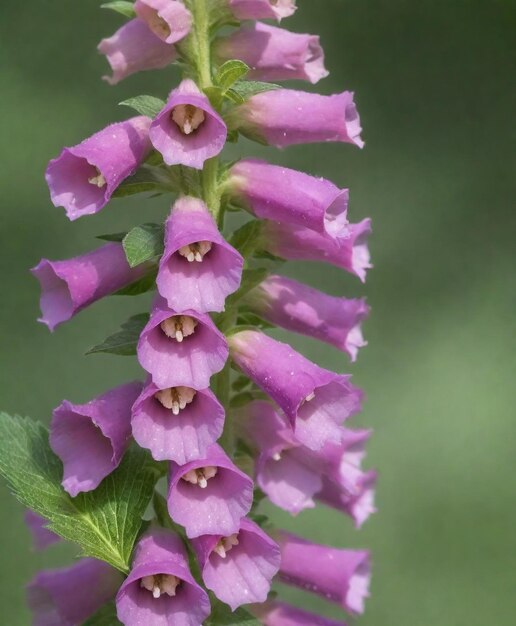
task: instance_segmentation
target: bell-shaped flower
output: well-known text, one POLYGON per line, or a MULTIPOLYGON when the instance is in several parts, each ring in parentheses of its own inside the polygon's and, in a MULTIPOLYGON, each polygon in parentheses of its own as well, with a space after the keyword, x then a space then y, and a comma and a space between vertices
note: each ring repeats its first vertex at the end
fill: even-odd
POLYGON ((260 603, 265 601, 270 590, 272 579, 280 568, 280 553, 278 545, 256 524, 245 517, 241 521, 239 530, 229 536, 206 535, 191 541, 200 566, 204 584, 223 602, 229 605, 233 611, 241 605, 252 603, 260 603))
POLYGON ((122 245, 118 243, 110 243, 85 254, 67 260, 55 261, 44 259, 30 271, 40 281, 41 291, 40 305, 42 316, 39 321, 46 324, 52 332, 59 324, 67 321, 89 305, 106 296, 112 294, 142 277, 148 268, 143 264, 134 268, 129 267, 122 245))
POLYGON ((347 626, 344 622, 332 620, 303 610, 283 602, 273 600, 260 605, 256 605, 252 610, 253 614, 257 617, 264 626, 347 626))
POLYGON ((140 539, 137 545, 131 570, 116 596, 117 617, 126 626, 198 626, 210 615, 210 602, 207 594, 195 581, 189 569, 187 552, 179 537, 170 531, 160 528, 153 528, 140 539))
POLYGON ((158 296, 155 301, 151 317, 140 336, 137 349, 138 359, 142 367, 151 374, 153 381, 160 389, 183 386, 201 389, 208 387, 211 376, 223 369, 228 356, 228 346, 225 338, 207 314, 189 310, 178 312, 169 308, 164 299, 158 296))
POLYGON ((226 297, 238 289, 240 284, 243 266, 243 258, 233 247, 228 244, 220 233, 214 219, 206 206, 201 200, 191 197, 181 197, 175 203, 166 223, 164 254, 161 258, 157 280, 158 291, 165 299, 172 310, 183 311, 190 309, 201 312, 219 312, 223 310, 226 297))
POLYGON ((224 409, 210 389, 198 390, 183 386, 160 389, 149 380, 132 409, 132 433, 137 443, 142 447, 149 449, 155 460, 171 460, 180 465, 205 457, 208 449, 222 435, 225 414, 224 409))
POLYGON ((227 0, 229 8, 233 14, 238 20, 275 19, 279 21, 283 18, 291 16, 296 10, 296 0, 227 0))
POLYGON ((371 231, 371 220, 367 218, 356 224, 348 224, 349 236, 335 239, 316 232, 310 229, 297 226, 288 226, 279 222, 268 221, 264 222, 261 240, 263 248, 270 253, 288 260, 305 260, 326 262, 341 268, 357 276, 361 281, 365 282, 367 270, 371 268, 370 255, 367 243, 367 239, 371 231))
POLYGON ((318 450, 329 441, 339 442, 341 436, 340 423, 361 409, 362 392, 349 383, 350 376, 338 374, 321 368, 297 352, 289 345, 275 340, 260 332, 247 330, 236 333, 228 338, 231 354, 234 361, 243 372, 278 404, 288 418, 298 440, 312 450, 318 450))
POLYGON ((360 120, 353 98, 353 93, 348 91, 329 96, 287 89, 277 89, 256 94, 230 112, 227 118, 229 127, 233 130, 237 130, 247 137, 266 144, 281 148, 291 145, 324 142, 340 142, 351 143, 361 148, 365 145, 360 136, 361 131, 360 120))
POLYGON ((40 571, 27 586, 27 601, 33 616, 32 626, 78 626, 93 615, 106 603, 113 599, 123 580, 122 575, 105 562, 91 558, 84 558, 79 560, 70 567, 40 571))
POLYGON ((353 491, 349 491, 327 477, 323 477, 322 486, 321 490, 316 494, 316 500, 321 503, 338 510, 351 517, 353 520, 357 529, 361 527, 371 514, 376 513, 375 500, 375 488, 377 479, 377 475, 376 471, 362 472, 358 470, 353 491))
POLYGON ((168 44, 173 44, 179 41, 188 35, 190 31, 192 23, 192 16, 190 12, 181 1, 175 0, 136 0, 134 7, 137 16, 146 23, 149 29, 162 41, 168 44))
POLYGON ((300 34, 259 22, 255 22, 243 26, 226 37, 218 39, 214 45, 214 52, 220 61, 225 61, 236 58, 242 60, 251 68, 247 75, 248 79, 263 81, 277 81, 295 79, 306 80, 312 83, 316 83, 329 74, 324 65, 324 55, 318 36, 306 34, 300 34))
POLYGON ((52 531, 47 528, 48 520, 33 511, 29 509, 25 512, 24 521, 32 536, 33 550, 42 550, 55 543, 60 541, 60 537, 52 531))
POLYGON ((246 302, 255 313, 270 323, 290 331, 314 338, 334 346, 347 353, 352 361, 356 360, 358 349, 368 344, 362 337, 361 324, 368 314, 369 308, 363 299, 349 299, 331 296, 291 279, 277 275, 271 275, 250 292, 246 297, 246 302))
POLYGON ((166 165, 182 165, 202 170, 206 160, 218 155, 224 147, 227 135, 227 129, 224 121, 211 105, 208 99, 191 79, 185 79, 170 94, 166 105, 152 122, 149 133, 150 139, 153 145, 162 155, 166 165))
POLYGON ((115 85, 127 77, 141 71, 161 69, 169 65, 176 59, 177 53, 174 46, 165 43, 150 30, 145 22, 139 19, 133 19, 127 22, 110 37, 102 39, 97 48, 100 53, 105 56, 112 70, 112 76, 104 76, 103 79, 111 85, 115 85))
POLYGON ((187 537, 192 538, 207 534, 229 536, 238 531, 241 519, 246 516, 251 507, 253 499, 253 481, 232 462, 219 445, 214 444, 208 450, 204 459, 193 461, 181 466, 171 462, 170 469, 168 499, 168 508, 171 518, 177 523, 185 527, 187 537))
POLYGON ((142 388, 141 382, 132 382, 115 388, 83 405, 77 405, 65 400, 54 410, 50 430, 50 446, 64 464, 64 474, 62 484, 65 490, 73 497, 82 492, 90 491, 96 488, 104 478, 117 468, 129 443, 131 432, 131 408, 142 388))
POLYGON ((56 207, 64 207, 68 218, 74 220, 85 215, 97 213, 108 203, 115 190, 126 178, 134 173, 150 152, 149 130, 151 119, 142 115, 107 127, 75 146, 64 148, 58 157, 50 161, 46 171, 46 179, 50 192, 51 200, 56 207))
POLYGON ((317 467, 312 467, 309 461, 303 463, 303 455, 310 451, 296 440, 293 430, 278 413, 271 403, 262 400, 250 402, 238 414, 238 422, 243 432, 244 438, 257 450, 257 458, 255 464, 255 475, 256 483, 272 503, 294 515, 305 509, 314 508, 315 504, 313 498, 322 488, 322 476, 317 467), (294 453, 297 448, 301 449, 301 460, 294 453))
POLYGON ((363 614, 365 600, 369 595, 370 569, 370 560, 368 551, 341 549, 312 543, 289 533, 281 532, 278 539, 281 550, 281 563, 279 579, 283 582, 322 596, 328 600, 339 604, 349 612, 353 614, 363 614))
POLYGON ((317 178, 301 172, 255 159, 245 159, 236 163, 230 170, 226 188, 233 201, 260 218, 311 229, 319 233, 332 237, 349 236, 347 214, 349 193, 347 189, 340 189, 328 180, 317 178))

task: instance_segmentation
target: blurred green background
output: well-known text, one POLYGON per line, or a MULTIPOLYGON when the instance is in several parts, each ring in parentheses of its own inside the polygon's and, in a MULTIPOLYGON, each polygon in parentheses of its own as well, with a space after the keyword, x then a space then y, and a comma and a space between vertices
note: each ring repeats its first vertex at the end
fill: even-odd
MULTIPOLYGON (((294 520, 274 511, 276 521, 322 542, 371 547, 374 561, 372 594, 362 626, 513 626, 516 622, 516 438, 514 333, 516 256, 514 246, 516 219, 514 200, 514 43, 516 3, 502 0, 299 0, 300 11, 283 25, 299 32, 320 32, 331 76, 316 88, 328 93, 345 88, 355 90, 367 145, 362 152, 344 144, 292 148, 281 153, 242 143, 232 156, 257 152, 281 163, 322 175, 351 188, 351 219, 373 216, 372 252, 375 266, 365 287, 335 268, 296 263, 286 271, 334 294, 367 295, 374 312, 364 328, 369 344, 352 368, 338 351, 294 337, 295 345, 328 367, 352 373, 369 397, 359 423, 375 428, 367 463, 379 469, 378 514, 356 533, 347 519, 330 510, 307 511, 294 520)), ((143 74, 112 88, 99 79, 107 68, 94 46, 122 23, 116 15, 99 9, 97 0, 2 0, 0 11, 1 159, 1 273, 4 292, 1 309, 1 408, 46 420, 63 397, 79 403, 139 372, 134 359, 82 355, 86 349, 112 331, 132 313, 147 310, 148 297, 130 300, 113 298, 97 304, 52 335, 37 322, 39 289, 27 270, 43 256, 62 259, 94 248, 96 234, 123 230, 136 223, 162 219, 168 209, 162 199, 119 200, 94 217, 69 224, 62 210, 51 207, 42 173, 49 158, 110 122, 130 114, 116 103, 141 92, 164 97, 177 80, 175 70, 143 74)), ((10 626, 29 624, 22 585, 43 565, 66 563, 73 550, 59 545, 43 555, 30 553, 21 507, 0 486, 0 577, 1 623, 10 626)), ((290 590, 288 597, 336 617, 340 609, 290 590)))

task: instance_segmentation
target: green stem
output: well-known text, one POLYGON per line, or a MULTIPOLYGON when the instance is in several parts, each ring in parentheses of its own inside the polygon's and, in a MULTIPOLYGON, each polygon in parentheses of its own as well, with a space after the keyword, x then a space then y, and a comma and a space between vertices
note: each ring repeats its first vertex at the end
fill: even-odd
POLYGON ((234 431, 229 412, 229 406, 231 390, 231 372, 230 361, 228 360, 223 370, 214 377, 212 387, 215 394, 220 402, 226 409, 226 416, 223 434, 218 442, 230 457, 233 455, 235 446, 234 437, 234 431))
POLYGON ((212 86, 211 71, 211 52, 210 29, 209 0, 191 0, 191 6, 193 17, 193 22, 192 31, 193 37, 196 41, 195 51, 196 55, 196 63, 199 85, 203 90, 212 86))
MULTIPOLYGON (((192 38, 194 43, 197 77, 199 85, 203 90, 213 86, 211 71, 212 61, 211 57, 210 16, 209 0, 191 0, 190 6, 193 14, 192 38)), ((217 158, 212 158, 206 162, 201 176, 203 197, 209 209, 217 220, 220 210, 220 195, 218 182, 219 162, 217 158)))

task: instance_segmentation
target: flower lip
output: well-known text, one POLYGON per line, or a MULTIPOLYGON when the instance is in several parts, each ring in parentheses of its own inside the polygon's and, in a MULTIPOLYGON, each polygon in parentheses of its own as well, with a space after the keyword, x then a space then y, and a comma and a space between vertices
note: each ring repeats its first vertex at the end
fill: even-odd
POLYGON ((181 465, 206 456, 207 450, 222 434, 225 416, 223 407, 210 389, 196 390, 189 387, 178 387, 159 390, 149 379, 140 396, 133 405, 131 422, 133 436, 139 445, 150 450, 154 459, 159 461, 171 460, 181 465))
POLYGON ((161 389, 184 386, 199 390, 208 388, 211 376, 223 369, 228 356, 228 348, 226 339, 208 315, 188 309, 180 312, 170 309, 163 298, 157 295, 151 316, 140 336, 137 348, 138 359, 142 367, 151 374, 153 382, 161 389))
POLYGON ((211 105, 207 97, 201 92, 193 81, 185 78, 178 87, 170 93, 168 101, 165 106, 152 122, 149 133, 150 140, 154 146, 162 155, 166 165, 183 165, 197 169, 202 169, 206 160, 219 154, 225 145, 227 134, 227 128, 223 119, 211 105))
POLYGON ((189 32, 191 28, 192 18, 191 14, 182 2, 174 0, 136 0, 135 5, 135 10, 138 17, 145 22, 154 35, 167 44, 173 44, 184 38, 189 32))
POLYGON ((205 457, 180 466, 174 463, 170 463, 169 489, 167 501, 170 515, 175 522, 184 526, 189 538, 210 535, 229 536, 238 531, 242 518, 249 512, 253 497, 253 481, 233 463, 218 444, 213 444, 207 450, 205 457))

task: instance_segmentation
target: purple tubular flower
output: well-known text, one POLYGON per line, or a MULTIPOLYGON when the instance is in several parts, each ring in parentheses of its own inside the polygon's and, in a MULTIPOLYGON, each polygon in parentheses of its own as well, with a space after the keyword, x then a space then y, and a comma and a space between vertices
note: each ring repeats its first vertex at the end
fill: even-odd
POLYGON ((133 19, 126 23, 110 37, 102 40, 97 48, 100 53, 105 56, 113 72, 112 76, 104 76, 103 79, 111 85, 115 85, 127 77, 141 71, 161 69, 169 65, 176 59, 177 53, 174 46, 165 43, 155 35, 148 27, 145 22, 139 19, 133 19))
POLYGON ((206 592, 196 583, 189 570, 188 559, 184 546, 178 536, 167 530, 153 527, 138 543, 131 571, 121 586, 116 598, 117 614, 119 620, 126 626, 198 626, 210 615, 210 603, 206 592))
POLYGON ((122 575, 105 562, 91 558, 83 558, 70 567, 43 571, 36 575, 27 586, 27 594, 28 604, 33 614, 32 626, 79 626, 105 604, 114 597, 123 579, 122 575))
POLYGON ((294 515, 305 509, 314 508, 315 504, 313 498, 322 488, 322 478, 320 472, 310 465, 310 461, 303 463, 292 453, 299 447, 303 456, 310 452, 297 441, 292 430, 268 401, 253 401, 244 408, 239 416, 239 422, 247 439, 259 451, 255 466, 255 476, 258 486, 268 497, 272 503, 294 515))
POLYGON ((285 422, 268 402, 255 401, 246 406, 239 417, 246 437, 259 452, 255 467, 257 484, 275 505, 295 515, 301 511, 315 506, 314 498, 351 516, 359 528, 373 511, 375 472, 364 474, 360 469, 365 444, 372 431, 353 431, 341 428, 341 439, 339 443, 327 443, 320 451, 314 452, 299 443, 290 429, 285 426, 285 422))
POLYGON ((347 353, 352 361, 356 360, 359 348, 367 345, 362 336, 361 323, 369 314, 369 308, 363 299, 349 299, 331 296, 291 279, 272 274, 246 296, 246 302, 254 312, 267 321, 279 327, 311 337, 332 345, 347 353))
POLYGON ((240 20, 255 19, 275 19, 279 21, 283 18, 291 16, 297 9, 295 0, 228 0, 229 7, 235 17, 240 20))
POLYGON ((275 601, 271 601, 253 608, 253 612, 264 626, 347 626, 343 622, 331 620, 321 616, 307 612, 298 608, 282 602, 275 601))
POLYGON ((99 248, 80 256, 60 261, 41 260, 31 271, 40 283, 42 292, 40 302, 42 316, 39 321, 46 324, 52 332, 59 324, 69 320, 83 309, 100 299, 117 291, 142 277, 147 270, 145 264, 130 269, 122 245, 118 243, 109 243, 99 248))
POLYGON ((158 291, 166 300, 170 308, 179 311, 190 309, 201 312, 223 311, 226 297, 238 289, 240 284, 243 266, 243 258, 234 248, 227 243, 219 232, 217 226, 206 205, 195 197, 182 197, 177 200, 166 222, 165 243, 165 250, 160 262, 157 280, 158 291))
POLYGON ((245 25, 227 37, 219 39, 215 44, 214 51, 216 56, 222 61, 238 58, 246 63, 251 69, 247 76, 251 79, 263 81, 272 81, 296 79, 306 80, 314 84, 329 74, 324 65, 324 54, 319 41, 319 37, 314 35, 293 33, 287 30, 258 22, 245 25))
POLYGON ((223 148, 227 137, 227 127, 220 115, 213 109, 207 97, 203 94, 192 80, 186 78, 170 94, 166 105, 151 124, 149 134, 152 144, 162 155, 166 165, 183 165, 197 169, 203 169, 204 162, 208 159, 217 156, 223 148))
POLYGON ((60 537, 52 531, 47 528, 48 520, 31 510, 27 510, 25 513, 24 518, 25 523, 30 531, 32 536, 33 546, 33 550, 42 550, 55 543, 60 541, 60 537))
POLYGON ((324 142, 340 142, 351 143, 361 148, 365 145, 360 136, 361 130, 360 119, 353 100, 353 93, 348 91, 338 94, 327 96, 300 91, 284 89, 278 89, 263 92, 253 96, 243 104, 235 108, 228 117, 230 128, 238 131, 250 138, 280 148, 291 145, 324 142))
POLYGON ((235 466, 219 445, 214 444, 208 450, 204 459, 191 462, 181 466, 171 462, 170 469, 168 500, 168 508, 171 518, 177 523, 185 527, 186 533, 189 538, 205 535, 229 536, 239 531, 241 519, 250 511, 253 498, 253 482, 248 476, 235 466))
POLYGON ((187 387, 177 387, 161 390, 149 381, 133 406, 132 427, 133 436, 139 445, 150 450, 155 460, 171 460, 180 465, 206 457, 207 449, 221 436, 224 425, 224 409, 210 389, 198 390, 187 387))
POLYGON ((284 412, 294 430, 298 440, 312 450, 319 450, 328 441, 339 442, 341 435, 340 424, 349 417, 360 410, 362 392, 349 383, 350 376, 338 374, 319 367, 294 350, 289 345, 275 340, 257 331, 241 331, 229 337, 230 352, 235 362, 243 372, 277 403, 284 412))
POLYGON ((149 117, 139 116, 128 120, 110 125, 77 145, 63 149, 59 157, 50 161, 46 171, 46 179, 53 204, 57 207, 64 207, 68 218, 73 221, 85 215, 97 213, 108 203, 113 193, 123 180, 134 173, 150 152, 151 148, 148 134, 151 121, 149 117))
POLYGON ((210 377, 222 369, 228 357, 229 352, 226 339, 207 314, 188 310, 179 312, 169 309, 164 299, 158 296, 149 321, 140 336, 137 351, 139 361, 143 368, 152 375, 153 382, 161 389, 182 386, 204 389, 209 386, 210 377))
POLYGON ((241 520, 239 531, 229 536, 206 535, 193 540, 192 544, 199 562, 204 583, 208 589, 214 592, 217 598, 230 606, 233 611, 243 604, 264 602, 270 590, 272 579, 280 568, 280 553, 278 545, 255 523, 245 518, 241 520))
POLYGON ((367 243, 367 239, 371 231, 371 220, 367 218, 356 224, 349 224, 349 236, 344 238, 332 239, 307 228, 287 226, 278 222, 266 221, 263 228, 263 245, 266 250, 271 253, 289 260, 300 260, 323 261, 341 268, 357 276, 361 281, 365 282, 367 271, 372 267, 367 243))
POLYGON ((326 505, 341 511, 352 518, 357 529, 361 528, 364 522, 368 519, 370 515, 376 512, 374 501, 377 474, 374 470, 366 473, 358 472, 357 482, 355 490, 351 493, 347 491, 334 482, 323 476, 322 489, 316 495, 317 500, 326 505))
POLYGON ((54 410, 50 431, 50 444, 53 450, 62 461, 64 466, 63 488, 74 498, 78 493, 93 490, 118 466, 129 443, 131 432, 131 408, 143 386, 138 382, 132 382, 113 389, 83 405, 75 405, 65 400, 54 410))
POLYGON ((364 610, 364 600, 369 596, 370 566, 369 552, 364 551, 339 549, 324 545, 315 544, 283 531, 278 539, 281 550, 281 564, 279 577, 281 581, 320 595, 333 602, 340 604, 349 612, 353 614, 361 614, 364 610))
POLYGON ((173 0, 136 0, 134 8, 138 17, 145 22, 150 30, 162 41, 168 44, 174 44, 187 36, 190 31, 192 23, 192 15, 181 1, 173 0))
POLYGON ((227 185, 228 191, 235 201, 262 219, 271 219, 289 225, 305 227, 331 237, 340 237, 349 235, 347 214, 349 190, 339 188, 329 181, 287 168, 269 164, 264 161, 255 159, 246 159, 238 162, 231 168, 227 185))

